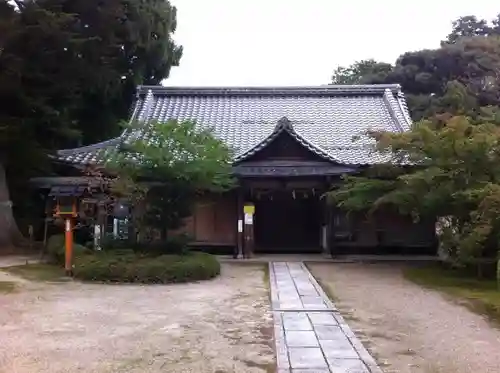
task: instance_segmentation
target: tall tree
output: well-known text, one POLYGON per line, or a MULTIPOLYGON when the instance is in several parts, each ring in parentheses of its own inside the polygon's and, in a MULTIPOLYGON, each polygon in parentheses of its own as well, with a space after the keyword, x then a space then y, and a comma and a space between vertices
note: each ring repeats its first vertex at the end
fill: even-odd
POLYGON ((367 60, 363 60, 356 62, 350 66, 346 67, 338 67, 334 72, 332 78, 332 84, 342 84, 346 85, 353 84, 361 84, 368 83, 375 84, 377 81, 381 83, 385 81, 388 75, 394 67, 390 64, 376 61, 372 59, 367 60))
POLYGON ((82 134, 80 141, 86 144, 107 139, 121 131, 118 122, 127 117, 133 100, 136 87, 140 84, 158 84, 169 75, 172 66, 178 66, 182 53, 182 48, 176 45, 172 38, 177 25, 177 10, 166 0, 156 0, 37 0, 37 4, 44 9, 57 13, 61 12, 75 16, 75 21, 72 25, 72 30, 85 39, 76 50, 81 68, 80 76, 81 96, 75 116, 82 134))
MULTIPOLYGON (((335 82, 348 76, 347 80, 356 83, 399 83, 407 96, 410 111, 414 120, 419 120, 441 112, 450 112, 446 100, 441 100, 452 85, 461 86, 466 90, 462 94, 470 95, 470 102, 476 101, 475 106, 467 108, 471 111, 477 111, 481 106, 500 105, 499 83, 500 79, 500 36, 493 35, 486 37, 482 36, 464 37, 453 43, 445 43, 439 49, 408 52, 401 55, 392 69, 388 70, 379 69, 375 75, 370 69, 360 69, 358 63, 341 71, 341 75, 334 76, 335 82)), ((373 61, 373 66, 381 65, 373 61)))
POLYGON ((18 10, 5 0, 0 5, 2 16, 0 22, 2 31, 0 37, 0 99, 2 104, 0 111, 0 201, 2 207, 0 211, 0 244, 5 244, 12 238, 19 240, 20 236, 12 215, 12 204, 18 213, 29 201, 27 179, 34 173, 47 166, 47 151, 63 144, 65 139, 77 136, 76 127, 67 115, 75 105, 71 104, 79 96, 74 65, 70 51, 80 39, 69 30, 74 17, 66 14, 47 12, 33 3, 19 3, 18 10))
MULTIPOLYGON (((2 104, 0 111, 0 165, 7 177, 0 179, 0 222, 13 220, 9 200, 13 201, 16 212, 20 212, 24 202, 29 199, 26 193, 27 179, 49 165, 47 156, 56 149, 104 139, 119 132, 119 121, 127 116, 136 84, 157 83, 168 76, 171 67, 178 64, 182 51, 170 37, 176 28, 176 10, 166 0, 111 0, 107 1, 87 0, 17 0, 14 6, 9 0, 0 0, 0 97, 2 104)), ((14 224, 0 224, 0 245, 17 236, 14 224)))
POLYGON ((195 126, 194 122, 171 121, 151 123, 146 133, 141 123, 134 123, 129 126, 129 131, 140 131, 145 134, 139 139, 126 146, 108 162, 107 167, 115 170, 118 176, 115 183, 120 184, 121 179, 129 182, 120 185, 128 185, 126 189, 132 191, 128 198, 135 196, 136 190, 143 196, 145 190, 134 186, 146 182, 154 182, 161 185, 153 185, 145 191, 145 206, 137 228, 154 228, 161 232, 164 239, 167 239, 168 232, 182 227, 183 219, 192 214, 192 207, 198 194, 208 192, 223 192, 234 185, 231 168, 232 151, 221 140, 216 138, 210 130, 201 130, 195 126))
POLYGON ((495 257, 498 249, 497 244, 500 237, 500 202, 500 170, 497 165, 500 161, 500 128, 497 123, 485 122, 491 113, 484 111, 485 116, 474 119, 461 116, 453 116, 440 121, 423 121, 418 123, 412 131, 403 133, 374 132, 369 134, 376 142, 376 149, 387 156, 388 162, 383 167, 370 170, 369 174, 355 177, 347 177, 346 182, 329 194, 331 201, 347 210, 371 212, 386 208, 396 208, 400 213, 413 216, 415 219, 432 218, 445 222, 442 226, 440 241, 442 253, 459 263, 474 257, 495 257), (412 167, 401 166, 405 164, 412 167))
POLYGON ((479 19, 473 15, 467 15, 459 18, 452 23, 452 30, 446 39, 445 43, 453 43, 460 39, 464 37, 481 36, 489 35, 493 32, 493 28, 489 25, 487 21, 483 19, 479 19))

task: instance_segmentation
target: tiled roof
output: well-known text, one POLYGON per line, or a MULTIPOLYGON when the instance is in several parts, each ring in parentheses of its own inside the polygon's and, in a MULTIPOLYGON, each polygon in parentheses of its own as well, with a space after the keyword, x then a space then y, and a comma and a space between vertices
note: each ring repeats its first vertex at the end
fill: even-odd
MULTIPOLYGON (((171 119, 196 121, 198 126, 212 128, 215 134, 235 151, 235 161, 241 161, 266 145, 281 131, 286 130, 309 149, 327 159, 346 165, 358 165, 379 163, 385 161, 386 157, 372 152, 372 140, 366 138, 353 142, 352 138, 368 130, 406 131, 410 129, 411 121, 403 94, 399 85, 359 85, 349 86, 327 85, 315 87, 210 88, 188 87, 139 86, 132 119, 146 124, 150 120, 165 121, 171 119)), ((103 161, 108 153, 116 150, 120 143, 128 141, 133 134, 125 131, 120 137, 86 147, 58 151, 58 159, 74 163, 98 163, 103 161)))

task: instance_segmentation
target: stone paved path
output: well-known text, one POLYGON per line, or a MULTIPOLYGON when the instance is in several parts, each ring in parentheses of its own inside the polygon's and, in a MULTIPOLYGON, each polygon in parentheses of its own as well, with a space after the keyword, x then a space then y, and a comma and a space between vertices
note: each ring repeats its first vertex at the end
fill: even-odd
POLYGON ((307 269, 303 263, 297 262, 269 262, 272 301, 278 368, 278 373, 383 373, 374 360, 348 326, 333 304, 307 269))

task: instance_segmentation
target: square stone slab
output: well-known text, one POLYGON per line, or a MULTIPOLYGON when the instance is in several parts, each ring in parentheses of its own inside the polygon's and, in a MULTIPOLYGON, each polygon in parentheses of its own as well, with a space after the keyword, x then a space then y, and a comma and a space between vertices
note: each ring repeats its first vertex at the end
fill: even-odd
POLYGON ((327 358, 330 368, 332 373, 371 373, 366 366, 361 360, 357 359, 333 359, 327 358))
POLYGON ((325 312, 319 312, 317 313, 313 312, 309 312, 308 314, 311 321, 313 325, 338 325, 337 321, 333 315, 333 313, 325 312))
POLYGON ((284 302, 279 302, 280 309, 287 310, 302 310, 304 309, 302 303, 291 302, 287 302, 283 301, 284 302))
POLYGON ((302 303, 299 297, 283 297, 285 298, 279 297, 279 301, 280 303, 293 304, 302 304, 302 303))
POLYGON ((306 312, 281 312, 281 316, 283 320, 309 320, 308 316, 306 312))
POLYGON ((301 298, 298 293, 295 292, 281 291, 281 289, 278 293, 278 297, 280 300, 295 301, 300 301, 301 299, 301 298))
POLYGON ((315 325, 314 329, 319 340, 330 340, 347 339, 347 337, 339 326, 329 325, 315 325))
POLYGON ((315 288, 304 288, 302 289, 298 289, 298 294, 301 296, 320 296, 315 288))
POLYGON ((343 339, 340 338, 336 340, 322 340, 319 342, 324 354, 327 358, 331 358, 348 359, 359 359, 360 357, 352 345, 347 338, 343 339))
POLYGON ((278 283, 276 287, 276 290, 278 290, 278 292, 295 292, 296 294, 297 290, 293 283, 291 279, 290 280, 286 280, 286 281, 282 283, 278 283))
POLYGON ((291 367, 294 369, 328 369, 328 365, 322 353, 320 348, 304 348, 296 347, 289 349, 290 361, 291 367))
POLYGON ((311 331, 313 330, 312 325, 306 315, 304 314, 305 318, 285 318, 283 321, 284 329, 287 331, 311 331))
POLYGON ((314 331, 291 331, 285 330, 285 340, 288 347, 319 347, 319 342, 314 331))
POLYGON ((324 305, 324 301, 323 301, 322 297, 318 296, 302 296, 300 297, 303 303, 303 304, 318 305, 324 305))

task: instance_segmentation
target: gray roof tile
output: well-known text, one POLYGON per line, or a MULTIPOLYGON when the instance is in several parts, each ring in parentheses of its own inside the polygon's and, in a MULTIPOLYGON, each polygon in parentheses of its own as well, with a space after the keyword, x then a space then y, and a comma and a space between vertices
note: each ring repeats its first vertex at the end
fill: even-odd
MULTIPOLYGON (((198 126, 212 128, 215 134, 229 145, 235 152, 235 161, 241 160, 261 148, 273 138, 277 131, 288 130, 295 138, 313 151, 326 158, 345 164, 361 165, 385 162, 389 157, 372 152, 373 141, 365 137, 353 142, 353 136, 359 135, 368 130, 406 131, 411 128, 411 121, 404 97, 398 85, 373 85, 341 86, 329 85, 316 87, 210 88, 189 88, 150 86, 139 86, 135 107, 131 119, 146 123, 151 120, 165 121, 171 119, 196 121, 198 126), (280 129, 277 122, 284 117, 291 125, 280 129)), ((115 151, 120 143, 140 134, 125 132, 118 138, 82 148, 62 150, 57 153, 60 160, 76 163, 92 163, 101 162, 109 152, 115 151)))

